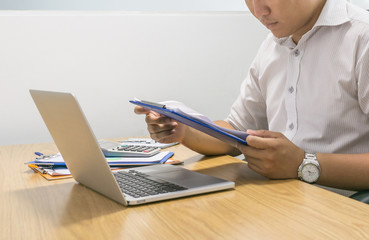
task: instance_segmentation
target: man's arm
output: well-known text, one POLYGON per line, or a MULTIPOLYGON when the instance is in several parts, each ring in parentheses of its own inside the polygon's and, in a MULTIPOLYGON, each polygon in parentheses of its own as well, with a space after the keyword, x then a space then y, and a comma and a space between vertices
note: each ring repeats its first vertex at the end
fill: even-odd
MULTIPOLYGON (((181 143, 187 147, 199 153, 206 155, 218 155, 227 154, 236 156, 240 154, 239 150, 224 142, 197 130, 193 128, 185 126, 187 127, 187 132, 181 143)), ((224 121, 221 120, 213 122, 217 125, 225 128, 234 129, 230 124, 224 121)))
MULTIPOLYGON (((278 179, 297 178, 297 170, 304 157, 304 150, 298 147, 286 138, 283 134, 264 130, 254 131, 249 130, 247 140, 249 146, 240 146, 240 149, 245 156, 251 169, 266 177, 274 179, 278 179)), ((369 189, 369 153, 357 154, 337 154, 317 153, 317 159, 320 165, 321 173, 317 183, 321 185, 343 189, 354 190, 365 190, 369 189)))
POLYGON ((322 185, 327 186, 344 189, 355 190, 369 190, 369 153, 357 154, 334 154, 318 153, 317 158, 321 167, 321 175, 317 183, 322 185))

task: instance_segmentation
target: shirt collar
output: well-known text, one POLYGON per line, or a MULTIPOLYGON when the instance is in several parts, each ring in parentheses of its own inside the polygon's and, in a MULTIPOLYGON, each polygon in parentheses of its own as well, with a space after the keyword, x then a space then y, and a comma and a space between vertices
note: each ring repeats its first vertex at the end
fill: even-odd
MULTIPOLYGON (((318 19, 313 28, 309 32, 314 30, 318 27, 323 26, 335 26, 340 25, 350 20, 348 16, 347 9, 346 0, 327 0, 318 19)), ((297 45, 292 41, 291 37, 278 38, 274 36, 273 35, 274 40, 277 44, 291 48, 293 48, 297 45)))
POLYGON ((350 20, 348 16, 347 9, 346 0, 327 0, 318 19, 313 28, 320 26, 335 26, 340 25, 349 21, 350 20))

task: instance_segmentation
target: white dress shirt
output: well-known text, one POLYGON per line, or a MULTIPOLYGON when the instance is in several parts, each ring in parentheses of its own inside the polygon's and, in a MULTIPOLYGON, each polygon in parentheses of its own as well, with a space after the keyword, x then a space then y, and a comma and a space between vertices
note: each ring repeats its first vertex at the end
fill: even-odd
POLYGON ((239 130, 256 129, 266 129, 283 133, 288 138, 298 146, 306 151, 326 153, 360 153, 369 152, 369 13, 342 0, 327 0, 319 18, 313 28, 303 36, 297 45, 288 37, 279 39, 270 34, 263 43, 254 61, 251 66, 247 77, 242 84, 240 95, 233 105, 226 121, 239 130))

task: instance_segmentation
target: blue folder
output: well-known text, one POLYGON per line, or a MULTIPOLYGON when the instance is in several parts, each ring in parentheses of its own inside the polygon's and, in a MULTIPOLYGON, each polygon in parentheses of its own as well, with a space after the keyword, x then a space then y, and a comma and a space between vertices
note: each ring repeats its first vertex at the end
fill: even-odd
POLYGON ((138 105, 173 119, 216 138, 229 144, 235 147, 240 143, 247 145, 246 138, 248 135, 246 132, 224 128, 211 123, 209 123, 198 118, 192 116, 181 111, 177 111, 174 109, 170 109, 166 106, 162 104, 150 102, 149 101, 129 100, 133 104, 138 105))

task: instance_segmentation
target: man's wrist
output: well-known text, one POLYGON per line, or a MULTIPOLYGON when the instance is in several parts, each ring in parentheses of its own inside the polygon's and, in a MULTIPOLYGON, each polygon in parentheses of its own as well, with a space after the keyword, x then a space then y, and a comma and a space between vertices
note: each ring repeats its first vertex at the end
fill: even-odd
POLYGON ((303 160, 298 169, 298 178, 303 181, 310 183, 315 183, 319 179, 321 171, 320 166, 315 153, 309 153, 305 152, 305 155, 303 160))

